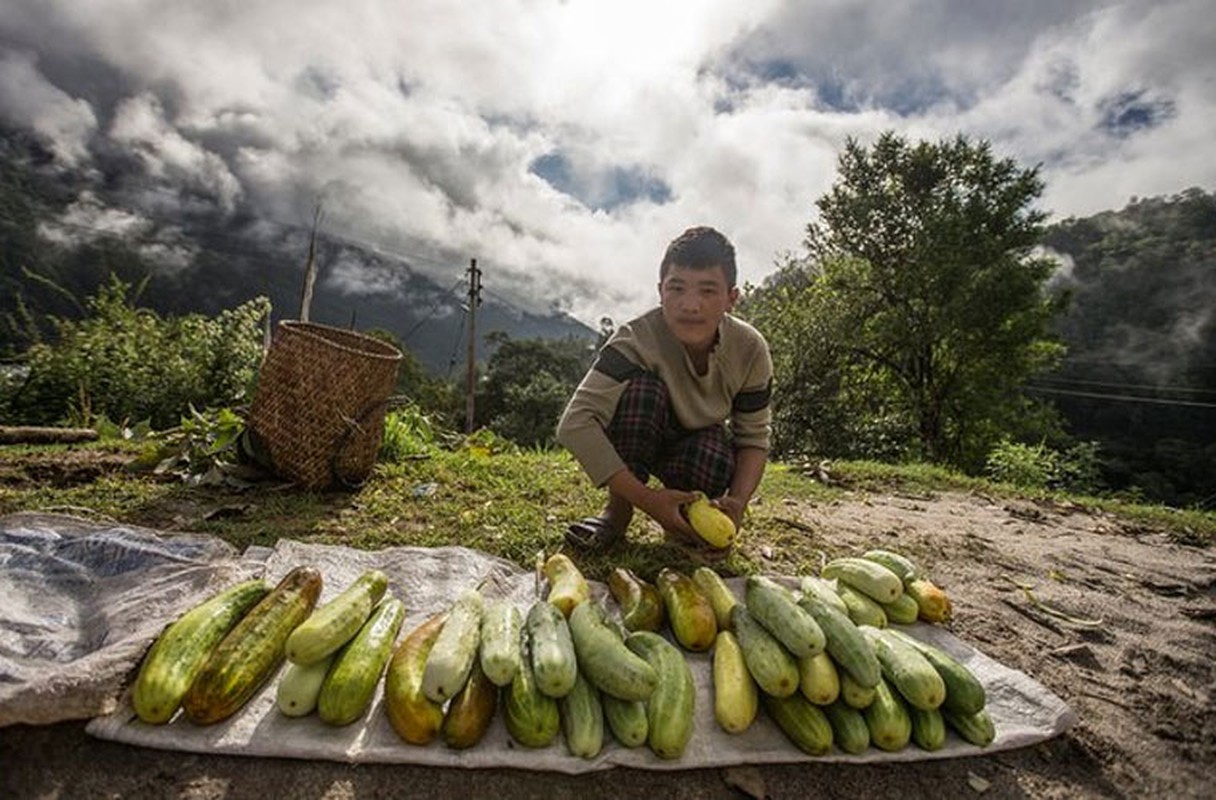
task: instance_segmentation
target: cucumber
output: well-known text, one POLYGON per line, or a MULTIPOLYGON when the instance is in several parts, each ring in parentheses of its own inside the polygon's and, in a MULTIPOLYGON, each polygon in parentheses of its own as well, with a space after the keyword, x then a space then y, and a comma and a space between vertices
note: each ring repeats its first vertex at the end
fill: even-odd
POLYGON ((186 612, 162 632, 144 658, 133 687, 132 705, 138 717, 145 723, 161 724, 169 721, 180 706, 189 687, 205 663, 211 651, 250 609, 266 595, 269 589, 265 582, 259 579, 240 583, 213 596, 186 612))
POLYGON ((665 608, 656 588, 626 568, 616 567, 609 575, 608 584, 610 592, 620 608, 622 622, 627 631, 642 630, 659 631, 666 620, 665 608))
POLYGON ((874 699, 862 712, 870 732, 871 744, 890 753, 906 748, 911 736, 912 724, 907 708, 884 678, 874 689, 874 699))
POLYGON ((391 654, 405 614, 405 608, 402 601, 390 595, 381 600, 368 619, 355 636, 338 654, 323 683, 317 702, 317 713, 321 720, 329 724, 339 726, 350 724, 362 716, 370 706, 375 690, 391 654))
POLYGON ((800 582, 800 587, 802 594, 802 598, 813 597, 826 604, 838 610, 841 614, 848 615, 848 609, 838 593, 836 582, 815 576, 803 576, 800 582))
POLYGON ((330 601, 320 607, 293 631, 286 642, 286 655, 288 660, 295 664, 306 665, 317 661, 335 652, 353 638, 369 617, 373 608, 385 593, 388 585, 388 578, 381 570, 366 570, 342 592, 330 601))
POLYGON ((868 626, 876 628, 885 628, 888 622, 885 612, 880 604, 865 594, 856 590, 847 584, 839 584, 837 592, 848 608, 848 617, 858 626, 868 626))
POLYGON ((281 713, 290 717, 306 716, 315 710, 323 682, 337 654, 332 654, 307 665, 294 664, 289 662, 280 679, 276 689, 276 704, 281 713))
POLYGON ((530 646, 526 639, 519 669, 510 686, 504 690, 504 721, 508 732, 514 741, 526 747, 535 748, 545 747, 551 744, 560 729, 560 714, 557 700, 540 692, 533 673, 530 646))
POLYGON ((784 698, 764 695, 762 700, 765 710, 787 737, 801 750, 810 755, 823 755, 831 749, 833 742, 833 730, 823 711, 799 693, 796 693, 784 698))
POLYGON ((593 600, 586 600, 575 607, 569 618, 569 629, 577 660, 578 673, 585 676, 600 691, 625 700, 646 700, 653 691, 657 682, 657 675, 648 663, 625 646, 624 642, 606 623, 600 607, 593 600))
POLYGON ((427 698, 436 703, 442 703, 454 696, 462 689, 468 678, 478 654, 484 599, 478 590, 470 588, 462 591, 453 603, 443 627, 428 656, 423 677, 422 689, 427 698))
POLYGON ((905 593, 892 602, 879 604, 889 622, 904 625, 910 625, 917 621, 919 614, 919 606, 916 601, 911 595, 905 593))
POLYGON ((946 696, 945 684, 938 672, 919 650, 891 632, 863 626, 863 633, 871 644, 883 670, 883 674, 909 704, 923 710, 932 710, 941 706, 946 696))
MULTIPOLYGON (((856 682, 849 673, 841 671, 840 675, 841 689, 840 699, 849 706, 858 710, 864 710, 873 702, 875 695, 875 687, 869 687, 863 686, 856 682)), ((878 677, 881 682, 881 670, 878 677)))
POLYGON ((717 631, 716 615, 710 602, 689 576, 670 568, 662 568, 656 579, 656 585, 664 604, 670 625, 676 640, 684 649, 695 652, 707 651, 713 644, 717 631))
POLYGON ((579 569, 569 557, 560 553, 556 553, 547 558, 542 570, 550 584, 547 600, 560 610, 563 616, 568 618, 574 607, 579 603, 587 599, 590 595, 589 585, 579 569))
POLYGON ((486 605, 481 626, 479 655, 480 665, 486 677, 495 685, 500 687, 509 685, 518 669, 521 655, 522 615, 514 604, 505 600, 497 600, 486 605))
POLYGON ((796 603, 793 595, 789 590, 764 576, 749 576, 745 583, 745 599, 749 613, 797 658, 804 658, 823 651, 826 643, 824 633, 810 614, 796 603))
POLYGON ((830 704, 836 700, 840 693, 840 681, 837 667, 825 651, 798 660, 800 679, 799 687, 804 697, 816 705, 823 706, 830 704))
POLYGON ((386 714, 394 730, 406 743, 419 746, 429 744, 440 730, 444 715, 442 705, 428 699, 422 689, 423 678, 429 655, 444 626, 447 617, 446 612, 431 617, 408 634, 395 651, 386 671, 384 701, 386 714))
POLYGON ((702 566, 695 569, 692 575, 692 580, 707 598, 714 612, 718 631, 729 630, 731 625, 730 616, 731 610, 739 601, 735 594, 717 572, 706 566, 702 566))
POLYGON ((444 716, 440 731, 445 745, 454 749, 466 749, 475 745, 483 738, 491 722, 497 707, 499 687, 486 676, 479 663, 475 663, 469 677, 461 691, 452 699, 444 716))
POLYGON ((838 584, 845 584, 865 594, 876 602, 883 603, 893 602, 903 593, 904 587, 900 577, 883 565, 867 559, 846 557, 836 559, 827 563, 820 572, 823 577, 837 580, 838 584))
POLYGON ((861 712, 840 700, 822 708, 832 728, 834 743, 843 751, 850 754, 858 754, 868 749, 870 742, 869 729, 861 712))
POLYGON ((284 649, 287 636, 312 612, 322 587, 322 576, 317 570, 309 567, 295 567, 230 630, 213 650, 183 698, 182 705, 190 722, 203 725, 219 722, 237 712, 276 671, 285 659, 284 649))
POLYGON ((680 758, 693 734, 696 692, 692 674, 681 650, 658 634, 645 631, 630 633, 626 641, 628 648, 645 659, 658 674, 658 684, 646 702, 648 730, 647 742, 652 752, 661 759, 668 760, 680 758))
POLYGON ((601 700, 606 721, 615 739, 626 748, 638 747, 646 743, 648 736, 648 725, 645 701, 626 701, 603 693, 601 700))
POLYGON ((536 686, 543 694, 556 699, 564 696, 573 688, 578 672, 577 659, 568 623, 560 610, 550 602, 541 600, 533 604, 528 613, 525 625, 530 646, 531 664, 536 686))
POLYGON ((801 598, 800 604, 816 621, 824 632, 826 641, 825 649, 839 668, 861 686, 869 688, 875 686, 881 676, 881 667, 871 647, 859 629, 846 614, 820 599, 818 595, 807 593, 801 598))
POLYGON ((728 630, 720 630, 716 638, 713 653, 712 670, 715 718, 721 728, 729 733, 736 734, 747 730, 754 720, 758 709, 758 688, 747 667, 743 652, 732 632, 728 630))
POLYGON ((942 710, 942 715, 947 724, 952 728, 966 741, 981 748, 986 747, 994 741, 996 734, 995 726, 986 708, 974 714, 966 715, 957 713, 947 710, 942 710))
POLYGON ((945 685, 945 699, 942 704, 942 708, 964 716, 974 715, 986 706, 986 693, 982 684, 968 668, 945 652, 929 643, 923 642, 901 631, 891 631, 891 634, 905 641, 918 650, 939 674, 945 685))
POLYGON ((742 650, 749 672, 763 692, 778 697, 788 696, 799 690, 800 677, 796 659, 753 617, 744 605, 740 604, 732 610, 732 630, 742 650))
POLYGON ((569 752, 573 755, 587 759, 595 758, 603 747, 604 717, 599 690, 580 673, 570 691, 558 701, 561 725, 569 752))
POLYGON ((912 725, 911 739, 921 749, 928 751, 935 751, 941 749, 944 745, 946 734, 946 726, 942 715, 939 710, 923 710, 913 707, 908 709, 912 725))
POLYGON ((905 582, 921 577, 920 569, 911 559, 901 554, 892 551, 881 549, 871 549, 862 554, 861 558, 881 564, 899 577, 901 581, 905 582))

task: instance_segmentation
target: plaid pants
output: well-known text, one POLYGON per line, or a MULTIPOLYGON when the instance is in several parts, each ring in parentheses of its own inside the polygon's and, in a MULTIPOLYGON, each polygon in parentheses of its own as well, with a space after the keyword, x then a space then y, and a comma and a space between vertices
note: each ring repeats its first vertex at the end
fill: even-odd
POLYGON ((700 490, 712 498, 724 495, 733 476, 735 465, 734 449, 723 425, 716 425, 689 432, 680 425, 672 408, 667 387, 657 376, 648 374, 631 378, 622 395, 613 418, 605 432, 629 470, 644 484, 653 473, 666 488, 687 491, 700 490))

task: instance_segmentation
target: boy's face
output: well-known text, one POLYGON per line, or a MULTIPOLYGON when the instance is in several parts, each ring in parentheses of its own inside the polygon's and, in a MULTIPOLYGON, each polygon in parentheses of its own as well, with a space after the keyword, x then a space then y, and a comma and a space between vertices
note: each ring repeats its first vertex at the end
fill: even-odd
POLYGON ((718 326, 724 315, 732 309, 738 297, 738 287, 728 287, 724 271, 721 267, 694 269, 673 265, 659 284, 660 301, 664 320, 674 336, 692 352, 706 353, 714 344, 718 326))

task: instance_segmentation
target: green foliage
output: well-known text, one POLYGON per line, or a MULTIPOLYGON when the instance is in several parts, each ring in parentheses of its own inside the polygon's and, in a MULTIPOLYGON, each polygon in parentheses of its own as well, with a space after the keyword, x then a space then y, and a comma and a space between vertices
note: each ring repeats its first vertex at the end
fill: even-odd
POLYGON ((432 450, 435 444, 435 425, 416 403, 410 403, 403 407, 391 410, 385 415, 384 434, 378 454, 378 461, 396 463, 426 454, 432 450))
POLYGON ((818 202, 819 218, 807 226, 806 259, 789 259, 782 270, 762 287, 750 291, 740 309, 769 337, 779 378, 775 398, 781 447, 790 451, 800 436, 807 440, 803 449, 834 457, 920 458, 978 471, 991 447, 1014 425, 1023 424, 1032 411, 1017 390, 1027 377, 1054 365, 1063 349, 1048 337, 1048 324, 1059 306, 1044 290, 1054 263, 1029 255, 1041 234, 1042 213, 1030 207, 1043 188, 1035 170, 1021 170, 1012 160, 995 158, 988 145, 964 139, 912 145, 887 132, 870 149, 850 140, 840 158, 838 182, 818 202))
POLYGON ((163 318, 148 309, 137 308, 129 294, 131 287, 115 276, 88 302, 89 316, 79 321, 57 318, 54 342, 32 346, 25 356, 30 377, 9 404, 8 414, 14 421, 32 424, 51 424, 64 420, 87 426, 102 414, 112 420, 148 420, 156 428, 172 427, 189 407, 225 406, 241 401, 251 389, 261 356, 261 320, 269 311, 268 301, 260 297, 212 318, 196 315, 163 318))
POLYGON ((593 353, 586 342, 573 339, 556 340, 528 339, 513 340, 503 335, 495 337, 498 347, 488 361, 476 404, 478 422, 524 447, 547 446, 553 444, 557 422, 566 403, 584 374, 593 353))
POLYGON ((1092 442, 1080 443, 1063 452, 1053 449, 1042 443, 1030 445, 1004 439, 990 452, 985 467, 985 474, 992 480, 1025 488, 1044 489, 1060 489, 1076 492, 1092 493, 1100 488, 1098 445, 1092 442))

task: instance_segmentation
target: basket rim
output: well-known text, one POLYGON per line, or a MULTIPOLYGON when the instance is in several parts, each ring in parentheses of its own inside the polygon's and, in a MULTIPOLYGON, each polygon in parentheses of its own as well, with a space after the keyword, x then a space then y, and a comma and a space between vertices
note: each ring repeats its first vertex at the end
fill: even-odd
POLYGON ((335 348, 359 357, 378 359, 388 361, 400 361, 404 357, 399 349, 387 342, 350 329, 299 320, 282 320, 278 323, 280 328, 318 343, 335 348), (379 348, 381 352, 358 349, 323 335, 325 333, 335 333, 345 337, 352 337, 373 347, 379 348))

